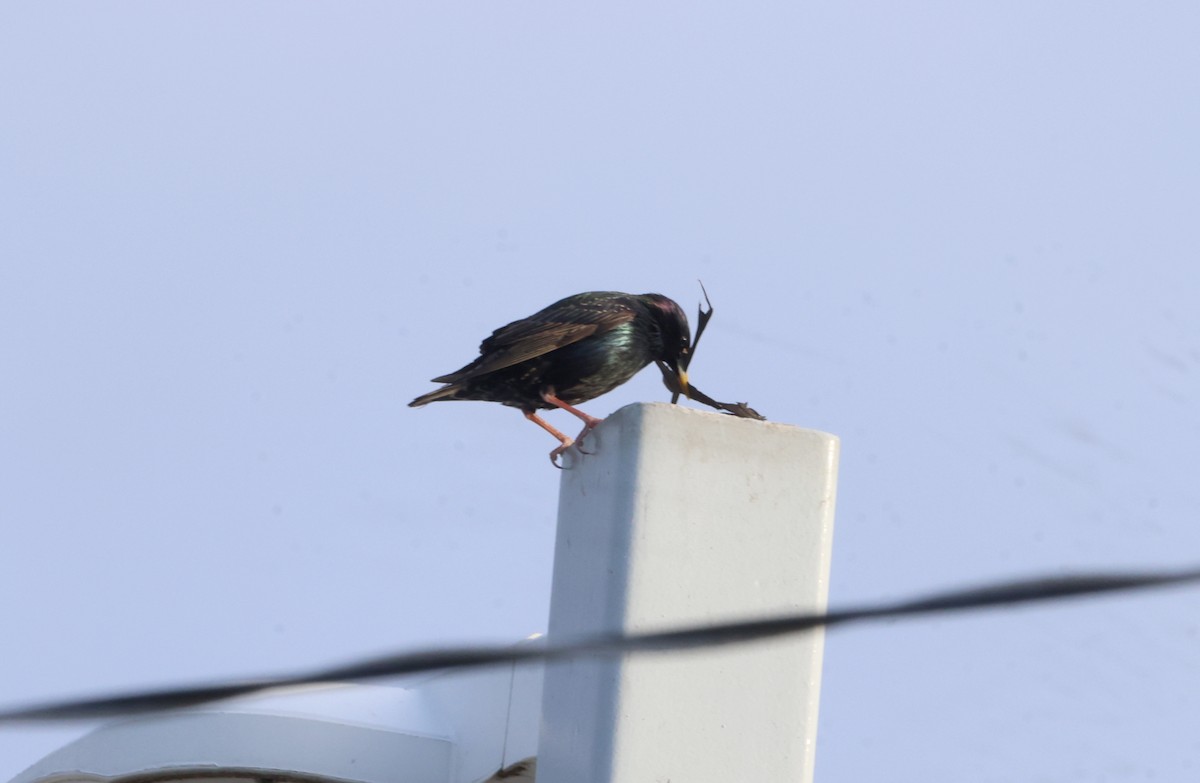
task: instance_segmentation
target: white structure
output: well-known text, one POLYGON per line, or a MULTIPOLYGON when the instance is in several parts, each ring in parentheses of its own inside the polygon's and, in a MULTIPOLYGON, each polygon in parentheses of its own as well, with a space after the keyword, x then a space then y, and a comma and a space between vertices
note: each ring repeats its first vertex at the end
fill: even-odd
MULTIPOLYGON (((158 781, 326 780, 361 783, 475 783, 491 776, 502 764, 515 765, 507 781, 530 780, 535 766, 539 783, 615 783, 619 781, 811 781, 822 653, 820 634, 679 654, 556 663, 543 673, 541 666, 502 667, 373 685, 347 684, 291 689, 107 725, 48 756, 14 779, 13 783, 77 783, 130 778, 158 781), (537 753, 537 764, 513 764, 537 753)), ((831 435, 660 404, 641 404, 620 409, 588 437, 589 456, 569 453, 561 485, 550 629, 554 638, 618 631, 641 631, 826 608, 838 442, 831 435)))
POLYGON ((299 774, 309 781, 322 779, 359 782, 470 783, 484 779, 501 766, 535 753, 542 673, 541 666, 524 665, 443 675, 395 685, 343 684, 294 688, 222 702, 206 707, 111 723, 49 755, 14 779, 12 783, 70 783, 136 777, 164 781, 221 781, 273 779, 288 780, 299 774))
MULTIPOLYGON (((554 639, 605 632, 637 632, 826 609, 839 441, 831 435, 778 424, 737 419, 664 404, 644 404, 622 408, 593 433, 587 446, 597 454, 581 458, 573 453, 561 485, 549 638, 554 639)), ((812 780, 823 641, 818 633, 747 645, 691 653, 551 664, 545 674, 538 783, 622 783, 626 781, 684 781, 698 783, 812 780)))

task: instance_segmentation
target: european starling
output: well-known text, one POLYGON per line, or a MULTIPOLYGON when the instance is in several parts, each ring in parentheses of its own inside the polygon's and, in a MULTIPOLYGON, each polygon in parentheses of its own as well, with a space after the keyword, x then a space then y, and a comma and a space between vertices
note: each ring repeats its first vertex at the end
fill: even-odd
POLYGON ((651 362, 660 362, 673 372, 685 394, 688 389, 686 369, 691 337, 687 317, 676 302, 657 293, 637 295, 615 292, 588 292, 566 297, 529 317, 503 326, 482 342, 479 358, 457 371, 431 380, 445 385, 412 401, 409 406, 420 406, 437 400, 468 400, 491 401, 522 410, 525 416, 557 438, 561 445, 550 453, 551 462, 558 466, 557 458, 575 442, 537 416, 535 410, 561 408, 581 419, 585 426, 576 439, 580 443, 601 420, 576 409, 573 405, 596 398, 629 380, 651 362))

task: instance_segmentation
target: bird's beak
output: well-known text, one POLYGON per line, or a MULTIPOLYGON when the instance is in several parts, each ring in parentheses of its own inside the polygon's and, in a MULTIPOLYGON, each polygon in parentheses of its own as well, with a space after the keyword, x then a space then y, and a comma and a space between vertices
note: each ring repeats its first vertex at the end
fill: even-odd
POLYGON ((676 368, 676 375, 680 386, 685 396, 691 399, 687 370, 681 365, 676 368))

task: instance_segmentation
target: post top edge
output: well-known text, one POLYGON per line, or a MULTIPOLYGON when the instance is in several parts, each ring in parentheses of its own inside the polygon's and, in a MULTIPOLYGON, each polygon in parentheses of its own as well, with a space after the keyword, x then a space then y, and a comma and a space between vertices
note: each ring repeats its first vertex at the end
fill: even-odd
POLYGON ((737 417, 729 414, 703 410, 665 402, 639 402, 626 405, 609 414, 608 419, 663 417, 678 418, 695 417, 715 423, 733 423, 739 426, 765 427, 776 430, 819 436, 840 442, 839 436, 819 430, 776 421, 762 421, 737 417))

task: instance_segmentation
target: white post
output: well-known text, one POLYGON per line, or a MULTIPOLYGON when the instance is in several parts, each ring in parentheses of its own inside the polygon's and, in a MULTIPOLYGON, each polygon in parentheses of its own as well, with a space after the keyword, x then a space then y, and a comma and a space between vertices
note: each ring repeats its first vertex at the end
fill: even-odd
MULTIPOLYGON (((570 453, 561 483, 549 634, 552 640, 604 632, 637 632, 826 608, 839 441, 832 435, 774 423, 752 421, 665 404, 637 404, 615 412, 584 442, 591 455, 570 453)), ((624 659, 584 660, 546 666, 537 783, 726 783, 730 781, 804 782, 812 780, 823 642, 820 632, 765 642, 684 653, 656 653, 624 659)))

